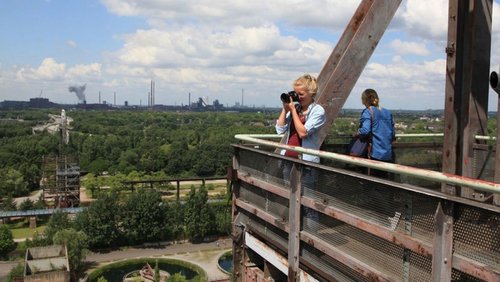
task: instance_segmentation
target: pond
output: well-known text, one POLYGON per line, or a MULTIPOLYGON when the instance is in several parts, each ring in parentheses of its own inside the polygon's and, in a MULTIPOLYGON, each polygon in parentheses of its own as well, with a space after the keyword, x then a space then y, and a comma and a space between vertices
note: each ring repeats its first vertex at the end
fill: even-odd
POLYGON ((233 258, 232 253, 231 251, 224 254, 219 258, 218 263, 221 269, 228 273, 232 273, 233 269, 233 258))
MULTIPOLYGON (((110 264, 98 269, 90 274, 89 279, 90 282, 97 282, 99 277, 103 277, 108 281, 122 281, 124 275, 133 271, 142 269, 147 262, 154 268, 156 263, 156 259, 134 259, 110 264)), ((197 267, 186 262, 167 259, 158 259, 158 264, 159 268, 173 275, 179 273, 184 276, 189 280, 193 279, 198 275, 204 276, 206 275, 203 270, 197 267)))

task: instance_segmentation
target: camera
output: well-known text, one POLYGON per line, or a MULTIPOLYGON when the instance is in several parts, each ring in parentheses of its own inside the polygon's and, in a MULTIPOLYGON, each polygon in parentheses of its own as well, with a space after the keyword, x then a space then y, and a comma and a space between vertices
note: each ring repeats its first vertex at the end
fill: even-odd
POLYGON ((293 102, 298 102, 299 100, 298 92, 297 94, 295 91, 291 91, 287 93, 282 93, 280 97, 281 101, 285 103, 289 103, 290 101, 290 97, 291 97, 293 102))

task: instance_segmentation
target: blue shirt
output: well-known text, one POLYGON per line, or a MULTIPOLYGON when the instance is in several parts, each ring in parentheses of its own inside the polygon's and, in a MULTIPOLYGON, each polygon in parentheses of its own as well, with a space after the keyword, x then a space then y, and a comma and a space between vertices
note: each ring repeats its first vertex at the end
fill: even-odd
POLYGON ((362 111, 360 119, 360 127, 358 132, 361 138, 365 138, 369 136, 370 132, 372 133, 372 140, 371 153, 370 155, 372 159, 387 161, 393 161, 393 156, 392 143, 395 137, 394 123, 392 115, 388 109, 371 106, 370 109, 366 108, 362 111), (372 123, 371 112, 373 112, 373 126, 372 123))
MULTIPOLYGON (((304 125, 307 133, 306 137, 302 139, 302 147, 305 148, 319 150, 321 143, 319 139, 319 134, 320 128, 324 125, 325 121, 325 112, 324 108, 320 105, 315 103, 309 104, 308 110, 306 116, 306 120, 304 125)), ((286 145, 288 142, 288 138, 289 130, 292 119, 291 112, 287 112, 286 119, 284 126, 279 126, 276 122, 276 133, 281 134, 287 133, 286 138, 286 145)), ((320 162, 319 156, 315 156, 306 154, 302 154, 302 160, 318 163, 320 162)), ((286 150, 282 150, 280 155, 284 155, 286 150)))

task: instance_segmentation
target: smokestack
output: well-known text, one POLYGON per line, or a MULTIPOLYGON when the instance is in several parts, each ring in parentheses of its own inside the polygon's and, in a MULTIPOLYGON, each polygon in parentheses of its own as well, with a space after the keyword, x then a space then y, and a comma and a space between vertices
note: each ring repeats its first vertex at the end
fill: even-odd
POLYGON ((76 86, 76 85, 68 87, 69 92, 74 92, 79 100, 79 102, 85 103, 86 99, 85 100, 85 95, 84 93, 86 88, 86 84, 85 84, 81 86, 76 86))
POLYGON ((114 101, 113 105, 116 106, 116 92, 114 92, 114 101))
POLYGON ((153 80, 151 80, 150 85, 150 91, 148 97, 148 106, 150 107, 154 107, 155 103, 155 81, 153 80))
POLYGON ((99 102, 97 103, 101 104, 101 91, 99 91, 99 102))

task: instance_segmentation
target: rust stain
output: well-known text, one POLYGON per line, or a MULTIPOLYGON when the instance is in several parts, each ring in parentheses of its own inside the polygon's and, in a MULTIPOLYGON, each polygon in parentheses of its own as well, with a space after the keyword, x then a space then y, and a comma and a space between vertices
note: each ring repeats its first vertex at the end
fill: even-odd
POLYGON ((310 239, 308 239, 307 242, 309 245, 314 246, 314 240, 310 239))

